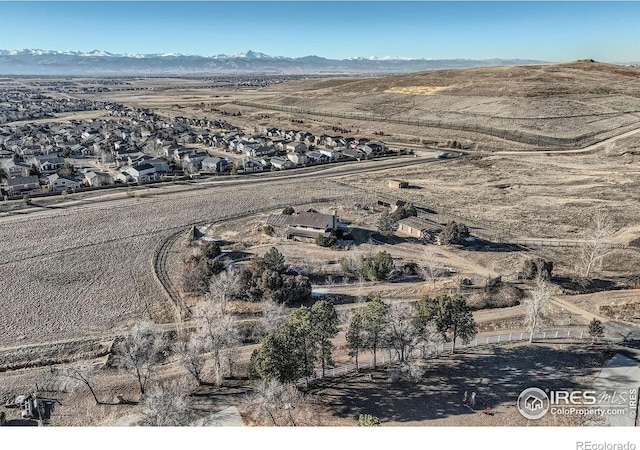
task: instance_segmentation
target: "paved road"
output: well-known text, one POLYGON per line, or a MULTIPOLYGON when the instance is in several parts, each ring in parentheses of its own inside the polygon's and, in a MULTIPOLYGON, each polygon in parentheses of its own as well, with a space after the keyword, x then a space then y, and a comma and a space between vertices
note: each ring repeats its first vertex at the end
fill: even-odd
POLYGON ((630 397, 634 395, 637 402, 637 394, 640 387, 640 369, 638 366, 638 361, 621 354, 616 354, 602 370, 598 378, 594 383, 593 388, 598 398, 598 406, 606 412, 612 410, 603 416, 608 426, 635 426, 636 420, 635 416, 637 409, 630 397), (620 412, 623 414, 614 414, 613 411, 620 412))

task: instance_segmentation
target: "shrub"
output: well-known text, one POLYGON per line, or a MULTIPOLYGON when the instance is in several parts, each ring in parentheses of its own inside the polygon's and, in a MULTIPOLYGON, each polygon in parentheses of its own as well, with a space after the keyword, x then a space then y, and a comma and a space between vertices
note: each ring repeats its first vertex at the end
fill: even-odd
POLYGON ((218 243, 214 241, 207 241, 203 246, 202 251, 202 255, 207 258, 212 259, 220 255, 221 253, 221 249, 218 243))
POLYGON ((464 245, 466 241, 465 240, 470 234, 467 226, 463 224, 459 224, 454 221, 451 221, 445 226, 440 235, 439 239, 441 244, 446 245, 464 245))
POLYGON ((523 276, 527 279, 535 279, 539 275, 545 280, 550 280, 552 276, 553 262, 545 260, 539 257, 533 257, 535 258, 530 258, 524 261, 522 272, 523 272, 523 276))
POLYGON ((326 237, 322 234, 318 234, 318 235, 315 240, 315 244, 322 247, 330 247, 336 244, 337 240, 335 236, 331 235, 327 237, 326 237))
POLYGON ((396 221, 399 220, 410 217, 417 217, 417 211, 414 205, 410 203, 408 203, 395 210, 391 215, 396 221))
POLYGON ((380 426, 380 420, 378 417, 368 414, 361 414, 359 417, 358 422, 358 426, 380 426))
POLYGON ((365 258, 363 269, 364 274, 368 279, 373 281, 378 280, 385 280, 391 273, 394 269, 394 263, 392 257, 385 251, 377 253, 373 258, 365 258))
POLYGON ((286 215, 291 215, 295 213, 294 207, 288 206, 283 209, 281 214, 286 215))

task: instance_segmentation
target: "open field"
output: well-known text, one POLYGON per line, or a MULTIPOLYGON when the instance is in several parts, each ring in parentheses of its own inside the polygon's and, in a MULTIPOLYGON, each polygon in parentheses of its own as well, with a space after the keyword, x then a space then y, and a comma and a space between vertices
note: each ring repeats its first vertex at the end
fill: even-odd
MULTIPOLYGON (((6 295, 5 311, 0 320, 0 348, 15 343, 32 343, 81 336, 86 332, 106 331, 144 314, 146 309, 163 312, 164 296, 152 274, 152 256, 167 230, 263 207, 269 204, 287 202, 291 197, 290 190, 298 185, 296 199, 350 195, 345 189, 322 180, 311 183, 288 181, 284 186, 276 184, 267 188, 244 187, 214 188, 207 190, 158 198, 144 198, 121 207, 96 208, 91 211, 55 211, 44 217, 6 221, 0 224, 0 234, 13 237, 2 241, 0 264, 0 287, 6 295)), ((165 318, 161 314, 156 320, 165 318)))

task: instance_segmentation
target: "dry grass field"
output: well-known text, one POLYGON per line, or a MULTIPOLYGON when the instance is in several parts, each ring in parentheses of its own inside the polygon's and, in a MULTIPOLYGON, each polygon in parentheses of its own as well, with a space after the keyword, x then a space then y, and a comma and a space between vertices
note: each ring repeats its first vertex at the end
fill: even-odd
POLYGON ((0 320, 0 348, 17 343, 33 343, 80 337, 89 332, 104 332, 126 324, 132 319, 150 314, 156 320, 165 319, 164 296, 153 274, 152 256, 169 230, 187 226, 195 222, 219 219, 225 216, 291 200, 295 188, 295 199, 326 197, 347 197, 351 194, 344 188, 320 180, 309 184, 303 180, 260 187, 221 187, 154 198, 143 198, 121 207, 110 206, 86 211, 53 212, 49 215, 28 219, 6 219, 0 223, 0 234, 13 238, 1 240, 0 249, 0 287, 6 300, 0 320))

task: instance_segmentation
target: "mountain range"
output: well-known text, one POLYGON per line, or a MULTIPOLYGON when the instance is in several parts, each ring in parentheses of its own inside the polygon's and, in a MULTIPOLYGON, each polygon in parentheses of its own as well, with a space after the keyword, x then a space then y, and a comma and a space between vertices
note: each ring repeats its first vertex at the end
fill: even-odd
POLYGON ((357 57, 339 60, 320 57, 314 55, 296 58, 280 56, 272 56, 250 50, 246 52, 230 55, 223 54, 212 56, 186 55, 173 53, 153 54, 116 54, 99 50, 86 52, 27 49, 23 50, 0 50, 0 74, 9 75, 139 76, 162 76, 253 74, 301 75, 324 74, 380 74, 403 73, 434 69, 479 67, 484 66, 538 64, 544 61, 513 59, 487 59, 483 60, 461 59, 418 59, 388 56, 383 58, 369 57, 357 57))

